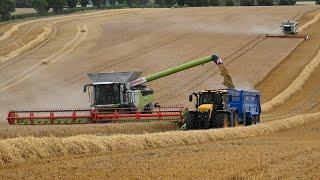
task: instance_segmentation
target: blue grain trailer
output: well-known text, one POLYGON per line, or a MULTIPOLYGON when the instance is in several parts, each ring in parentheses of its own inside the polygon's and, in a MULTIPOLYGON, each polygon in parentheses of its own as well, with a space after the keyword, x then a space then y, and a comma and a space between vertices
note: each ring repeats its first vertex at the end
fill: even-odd
POLYGON ((261 108, 260 103, 260 92, 256 91, 249 91, 230 89, 221 89, 217 90, 204 90, 195 92, 189 96, 189 102, 193 101, 193 97, 197 98, 195 104, 196 110, 192 111, 188 111, 186 117, 186 130, 199 129, 222 128, 225 127, 234 127, 240 124, 246 125, 246 126, 259 123, 260 121, 261 108))

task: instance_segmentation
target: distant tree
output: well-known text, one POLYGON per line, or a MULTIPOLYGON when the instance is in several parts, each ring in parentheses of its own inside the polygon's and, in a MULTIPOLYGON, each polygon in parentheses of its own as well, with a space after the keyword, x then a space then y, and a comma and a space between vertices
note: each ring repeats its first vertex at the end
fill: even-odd
POLYGON ((257 0, 257 5, 262 6, 272 6, 273 4, 273 0, 257 0))
POLYGON ((177 0, 178 7, 179 6, 184 6, 185 2, 184 0, 177 0))
POLYGON ((219 0, 210 0, 210 5, 213 6, 220 6, 221 5, 221 1, 219 0))
POLYGON ((240 0, 240 6, 253 6, 255 4, 255 0, 240 0))
POLYGON ((316 4, 320 5, 320 0, 316 0, 315 2, 316 4))
POLYGON ((155 0, 155 4, 160 5, 158 6, 163 6, 170 7, 177 3, 177 1, 175 0, 155 0))
POLYGON ((80 0, 80 3, 81 7, 86 7, 89 2, 89 0, 80 0))
POLYGON ((225 3, 226 6, 234 6, 235 4, 234 0, 226 0, 225 3))
POLYGON ((75 8, 78 2, 78 0, 67 0, 67 4, 69 8, 75 8))
POLYGON ((64 0, 48 0, 49 7, 52 8, 54 13, 59 13, 63 11, 63 8, 65 4, 66 6, 66 1, 64 0))
POLYGON ((0 16, 2 20, 7 20, 11 17, 11 13, 15 11, 15 1, 13 0, 0 0, 0 16))
POLYGON ((39 14, 43 15, 47 13, 49 9, 49 5, 47 1, 45 0, 32 0, 31 2, 32 8, 34 8, 37 12, 39 14))
POLYGON ((101 7, 102 5, 102 0, 92 0, 93 6, 97 7, 101 7))
POLYGON ((289 0, 279 0, 278 3, 278 5, 290 5, 290 4, 289 0))
POLYGON ((194 7, 192 6, 196 6, 196 1, 198 0, 184 0, 184 3, 189 6, 194 7))
POLYGON ((114 6, 116 4, 116 0, 106 0, 108 1, 104 0, 106 2, 108 2, 108 4, 114 6))
POLYGON ((165 6, 165 0, 155 0, 155 2, 154 0, 155 4, 159 5, 160 6, 165 6))
POLYGON ((184 0, 185 4, 189 6, 208 6, 210 5, 212 0, 184 0))
POLYGON ((28 8, 32 7, 31 4, 32 3, 28 0, 16 0, 16 8, 28 8))
POLYGON ((298 0, 288 0, 290 5, 295 5, 297 1, 298 0))
POLYGON ((210 0, 197 0, 196 2, 196 6, 209 6, 210 4, 210 0))

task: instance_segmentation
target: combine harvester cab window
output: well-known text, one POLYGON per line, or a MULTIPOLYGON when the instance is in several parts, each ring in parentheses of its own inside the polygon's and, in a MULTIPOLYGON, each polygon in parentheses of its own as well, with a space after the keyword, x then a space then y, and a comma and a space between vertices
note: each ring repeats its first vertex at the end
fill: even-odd
POLYGON ((117 84, 104 84, 102 85, 95 85, 94 90, 94 95, 95 105, 102 105, 115 104, 119 104, 120 102, 120 86, 117 84))
POLYGON ((284 26, 284 31, 289 32, 291 31, 291 26, 284 26))

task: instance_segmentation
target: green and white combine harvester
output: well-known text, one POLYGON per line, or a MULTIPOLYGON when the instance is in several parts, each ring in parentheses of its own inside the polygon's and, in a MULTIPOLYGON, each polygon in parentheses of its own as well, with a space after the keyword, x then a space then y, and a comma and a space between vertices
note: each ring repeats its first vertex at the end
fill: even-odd
MULTIPOLYGON (((183 123, 187 122, 188 129, 211 128, 210 126, 206 126, 197 125, 197 119, 195 111, 189 112, 185 106, 181 105, 162 106, 154 102, 154 91, 146 86, 147 83, 178 72, 210 62, 214 62, 219 68, 224 78, 224 83, 228 90, 233 90, 234 86, 231 78, 221 59, 216 54, 191 61, 175 67, 170 68, 160 72, 143 77, 139 77, 142 73, 137 71, 129 72, 101 73, 87 73, 92 82, 84 86, 84 92, 88 92, 91 104, 90 108, 80 109, 62 109, 40 110, 13 110, 8 113, 7 121, 12 125, 32 125, 55 124, 83 124, 96 123, 119 122, 134 122, 165 121, 173 121, 183 123), (190 121, 190 114, 193 114, 190 121)), ((211 120, 213 116, 213 110, 218 111, 214 107, 220 107, 220 105, 213 106, 203 105, 198 101, 196 104, 199 114, 204 113, 210 113, 211 120)), ((227 91, 226 90, 212 90, 209 94, 213 94, 212 99, 217 94, 222 94, 227 91)), ((225 104, 220 97, 220 101, 206 103, 216 103, 225 104)), ((208 93, 197 93, 207 95, 208 93)), ((198 121, 203 121, 203 117, 198 121)), ((210 121, 209 116, 207 121, 210 121)))

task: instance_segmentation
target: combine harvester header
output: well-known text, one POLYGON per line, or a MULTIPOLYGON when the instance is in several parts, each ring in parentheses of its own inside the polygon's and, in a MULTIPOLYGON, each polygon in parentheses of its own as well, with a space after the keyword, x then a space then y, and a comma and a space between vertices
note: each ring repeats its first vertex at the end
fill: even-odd
POLYGON ((88 73, 88 77, 91 79, 92 83, 84 86, 84 92, 89 91, 89 95, 91 104, 91 108, 79 109, 31 110, 14 110, 9 112, 7 119, 10 125, 29 125, 52 124, 84 124, 93 123, 145 121, 172 121, 183 122, 186 109, 183 105, 179 105, 161 106, 157 104, 154 104, 153 89, 147 87, 146 83, 156 80, 187 69, 207 63, 211 61, 218 65, 224 78, 224 85, 230 89, 234 89, 234 86, 230 76, 227 70, 223 65, 223 61, 216 55, 212 55, 185 63, 181 65, 144 77, 138 77, 143 73, 134 71, 130 72, 102 73, 88 73))

